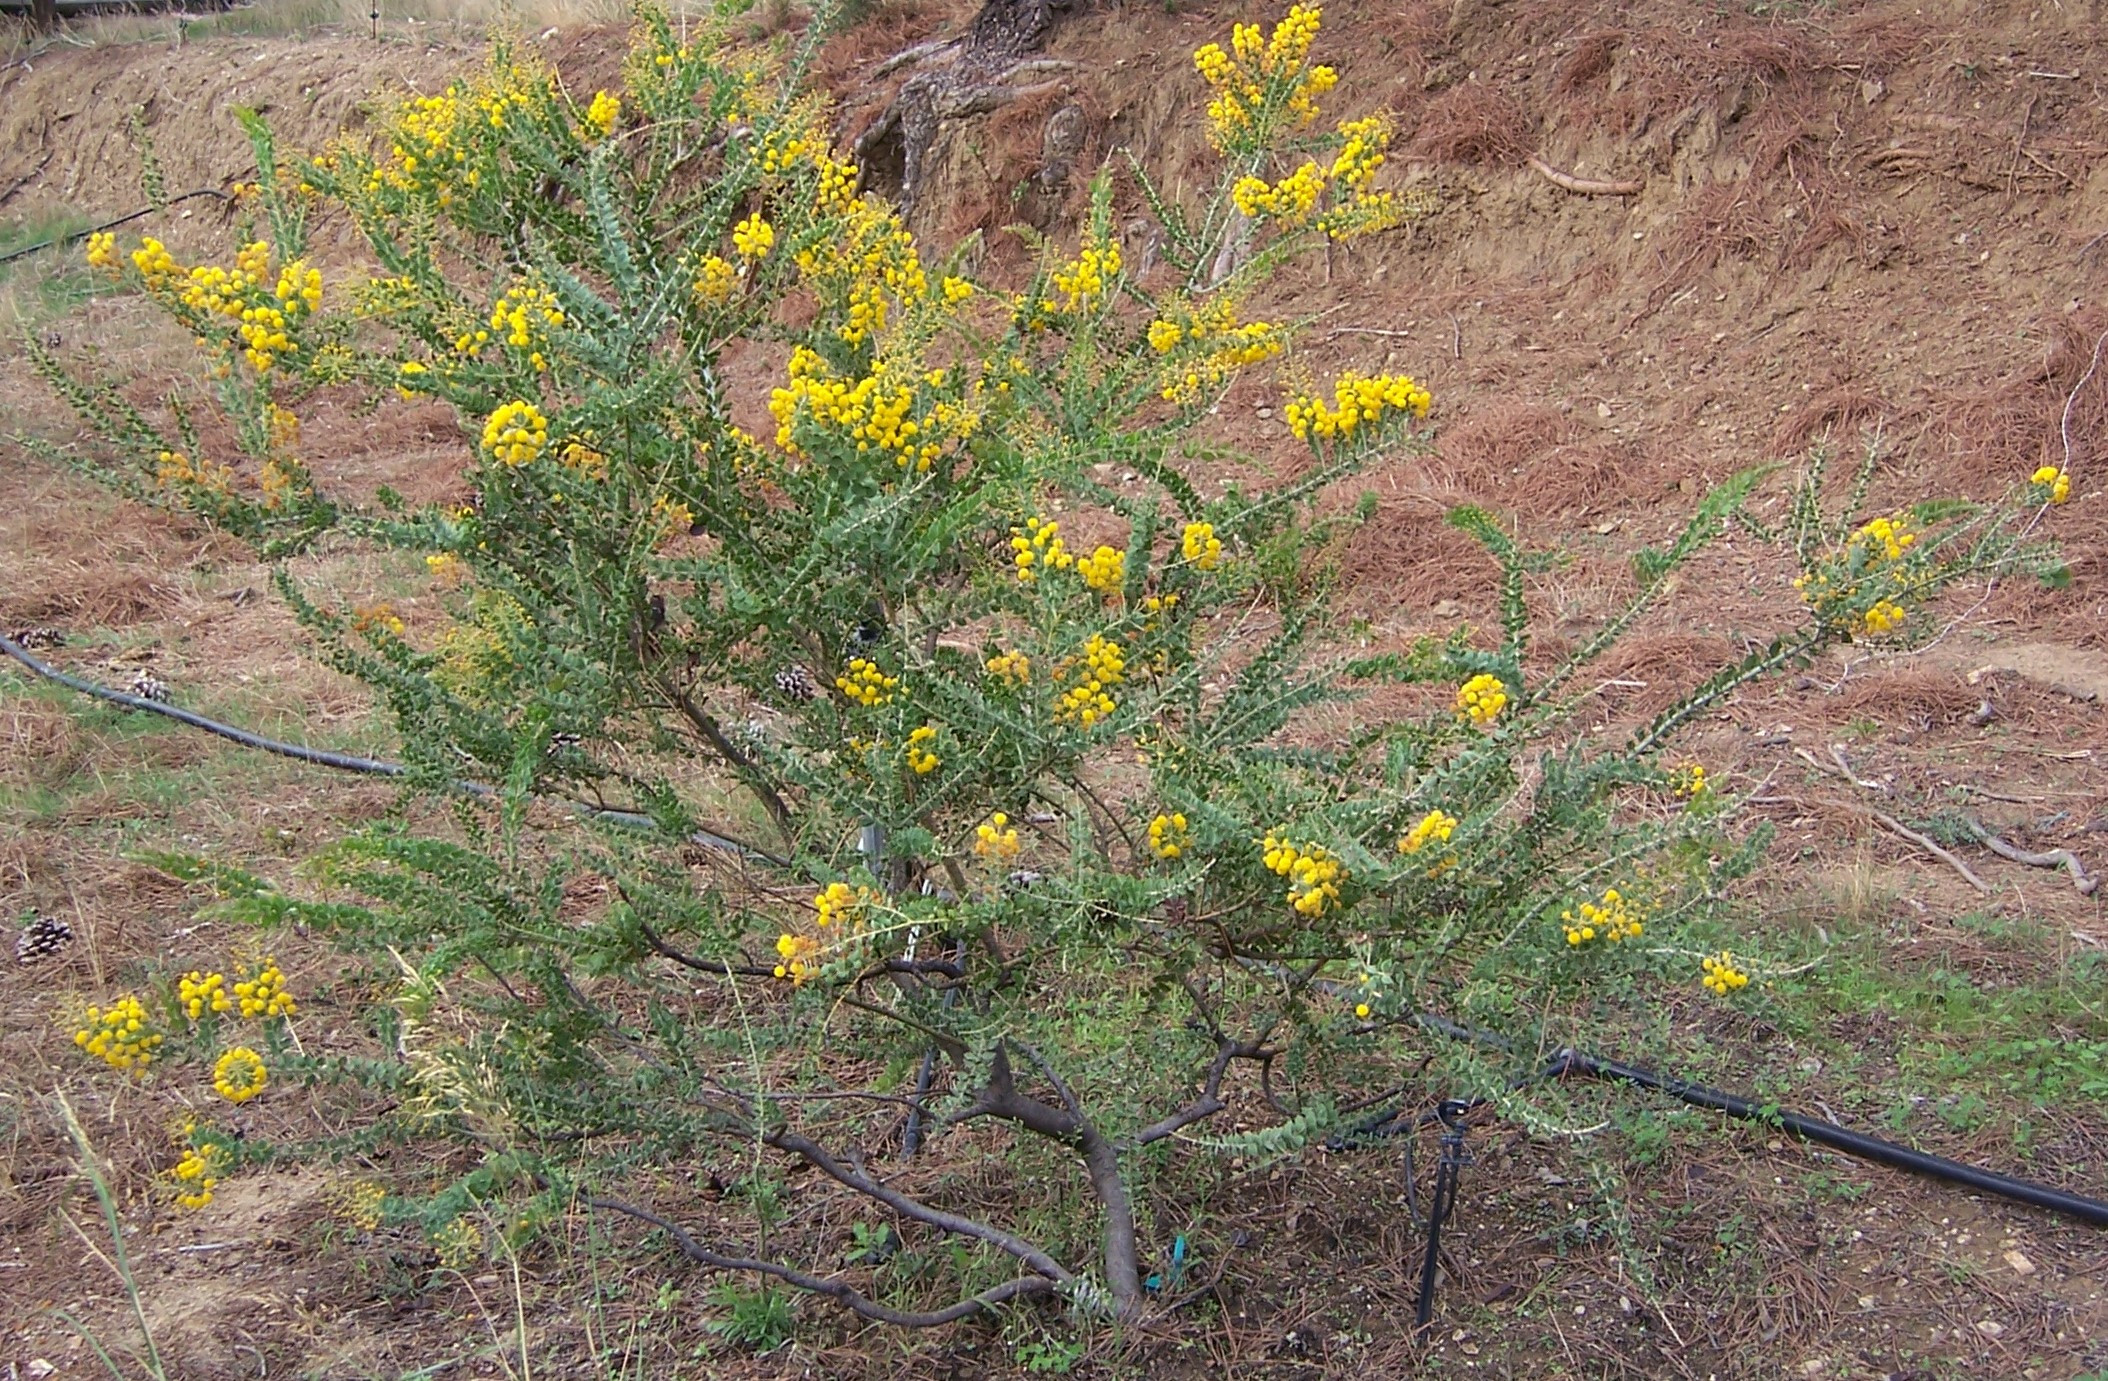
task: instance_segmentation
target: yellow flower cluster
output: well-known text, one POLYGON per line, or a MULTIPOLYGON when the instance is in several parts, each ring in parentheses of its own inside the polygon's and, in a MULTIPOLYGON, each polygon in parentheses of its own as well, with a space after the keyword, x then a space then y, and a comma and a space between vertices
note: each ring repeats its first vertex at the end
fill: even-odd
POLYGON ((262 1092, 268 1078, 266 1066, 257 1052, 245 1046, 237 1046, 223 1053, 215 1063, 213 1074, 213 1087, 229 1101, 238 1104, 248 1101, 262 1092))
POLYGON ((482 435, 483 448, 497 461, 508 466, 517 467, 529 464, 540 455, 547 442, 547 422, 540 410, 531 402, 515 401, 502 405, 487 418, 482 435))
POLYGON ((465 1217, 457 1216, 432 1235, 431 1243, 442 1266, 450 1270, 460 1271, 481 1260, 484 1253, 484 1238, 479 1228, 465 1217))
POLYGON ((859 886, 853 888, 840 882, 830 884, 813 898, 813 904, 817 914, 816 923, 823 928, 839 927, 845 930, 852 928, 863 912, 877 897, 869 887, 859 886))
POLYGON ((1182 856, 1191 845, 1187 816, 1179 812, 1157 815, 1149 824, 1147 834, 1150 852, 1160 859, 1173 860, 1182 856))
POLYGON ((844 209, 841 231, 799 251, 795 260, 802 274, 822 288, 823 295, 839 297, 846 317, 837 334, 852 346, 885 329, 888 318, 888 294, 903 302, 921 301, 928 292, 928 281, 911 236, 895 217, 877 203, 856 201, 844 209))
POLYGON ((1257 321, 1239 324, 1235 320, 1236 303, 1225 298, 1217 298, 1191 311, 1175 304, 1149 326, 1146 338, 1158 355, 1170 355, 1184 345, 1190 347, 1173 366, 1160 394, 1168 401, 1188 404, 1239 369, 1259 363, 1282 351, 1285 335, 1268 323, 1257 321))
POLYGON ((598 90, 595 94, 584 116, 584 135, 588 141, 606 137, 612 133, 620 119, 621 111, 620 98, 604 90, 598 90))
POLYGON ((1036 580, 1040 571, 1068 569, 1073 560, 1058 533, 1059 522, 1044 521, 1035 516, 1027 519, 1023 528, 1012 527, 1010 539, 1018 582, 1028 584, 1036 580))
POLYGON ((178 979, 178 1004, 192 1021, 201 1020, 206 1012, 221 1013, 233 1010, 233 1003, 225 989, 224 974, 217 972, 205 973, 193 970, 178 979))
POLYGON ((720 304, 730 299, 737 275, 730 262, 716 255, 708 255, 698 262, 692 290, 698 302, 706 306, 720 304))
POLYGON ((938 733, 936 727, 926 724, 911 731, 904 747, 904 757, 909 768, 918 775, 928 775, 940 765, 941 759, 933 750, 933 745, 938 733))
POLYGON ((649 527, 653 534, 652 543, 656 548, 692 531, 695 521, 692 511, 686 502, 666 493, 654 494, 649 516, 649 527))
POLYGON ((1431 395, 1412 378, 1404 375, 1365 376, 1348 372, 1335 382, 1333 407, 1312 396, 1300 396, 1290 402, 1284 412, 1291 431, 1298 439, 1316 441, 1349 438, 1362 425, 1376 423, 1387 413, 1403 412, 1424 419, 1431 405, 1431 395))
POLYGON ((1031 662, 1025 654, 1014 652, 1002 652, 986 660, 985 668, 990 676, 1020 687, 1028 683, 1031 675, 1031 662))
POLYGON ((74 1032, 73 1041, 80 1048, 119 1070, 143 1071, 151 1064, 164 1037, 149 1027, 144 1007, 135 996, 118 998, 108 1009, 90 1005, 86 1010, 84 1024, 74 1032))
POLYGON ((441 552, 426 555, 425 562, 429 573, 435 578, 448 583, 456 582, 461 578, 464 566, 459 557, 451 552, 441 552))
POLYGON ((1005 813, 996 811, 988 820, 977 827, 973 851, 978 857, 997 860, 1015 858, 1021 851, 1020 835, 1005 813))
POLYGON ((1601 903, 1583 902, 1577 910, 1562 911, 1561 922, 1567 944, 1575 947, 1600 938, 1613 942, 1639 937, 1643 932, 1642 916, 1638 908, 1616 888, 1605 890, 1601 903))
POLYGON ((1704 958, 1701 963, 1701 985, 1723 998, 1733 991, 1747 986, 1750 976, 1738 966, 1731 952, 1723 951, 1715 955, 1704 958))
POLYGON ((1203 572, 1213 571, 1219 565, 1224 548, 1211 523, 1198 522, 1186 525, 1182 533, 1181 550, 1183 558, 1203 572))
POLYGON ((1320 26, 1320 7, 1296 4, 1276 26, 1269 41, 1263 39, 1258 25, 1239 24, 1233 27, 1231 53, 1210 42, 1194 53, 1195 67, 1214 93, 1208 107, 1211 140, 1218 149, 1227 149, 1260 132, 1274 108, 1272 100, 1283 97, 1280 109, 1299 122, 1306 122, 1316 115, 1315 99, 1336 85, 1337 75, 1329 66, 1303 67, 1320 26))
POLYGON ((381 1224, 387 1192, 381 1184, 368 1180, 350 1180, 334 1184, 329 1195, 335 1215, 356 1229, 367 1232, 375 1230, 381 1224))
POLYGON ((1306 917, 1315 918, 1339 904, 1339 885, 1346 877, 1343 865, 1323 847, 1314 843, 1298 847, 1283 831, 1275 831, 1260 841, 1265 867, 1291 881, 1285 898, 1295 911, 1306 917))
POLYGON ((1456 713, 1481 727, 1491 725, 1505 707, 1508 697, 1503 683, 1499 677, 1484 672, 1470 678, 1459 688, 1455 700, 1456 713))
POLYGON ((1888 633, 1901 626, 1907 617, 1907 611, 1900 605, 1891 600, 1883 599, 1878 601, 1861 615, 1858 622, 1858 632, 1876 636, 1888 633))
POLYGON ((237 966, 238 979, 232 986, 241 1016, 246 1019, 291 1016, 296 1010, 296 1003, 286 988, 284 974, 272 958, 266 957, 252 978, 246 965, 237 966))
POLYGON ((819 942, 813 937, 784 932, 779 935, 776 945, 779 961, 772 970, 776 978, 790 980, 794 985, 801 984, 818 969, 819 942))
POLYGON ((1853 540, 1870 554, 1891 561, 1900 560, 1904 554, 1917 541, 1917 535, 1910 530, 1908 515, 1898 514, 1892 517, 1876 518, 1863 526, 1853 535, 1853 540))
POLYGON ((101 270, 111 270, 116 267, 115 238, 111 232, 98 231, 90 234, 86 240, 85 259, 91 267, 101 270))
POLYGON ((1311 218, 1326 187, 1326 178, 1314 162, 1307 161, 1277 184, 1269 185, 1265 180, 1254 176, 1241 177, 1232 189, 1233 199, 1239 210, 1249 218, 1277 220, 1288 226, 1300 226, 1311 218))
POLYGON ((1339 124, 1338 130, 1344 141, 1329 171, 1328 179, 1335 187, 1361 192, 1369 189, 1377 172, 1387 160, 1387 148, 1391 132, 1390 122, 1381 114, 1339 124))
POLYGON ((852 702, 868 708, 888 704, 900 685, 899 678, 888 675, 872 661, 860 657, 851 659, 843 673, 835 678, 836 687, 852 702))
POLYGON ((1086 730, 1114 713, 1116 706, 1109 693, 1109 688, 1123 681, 1126 664, 1125 654, 1120 644, 1095 633, 1086 643, 1081 668, 1065 667, 1063 673, 1075 668, 1078 680, 1057 698, 1054 713, 1057 722, 1077 724, 1086 730))
POLYGON ((404 621, 393 611, 392 605, 386 602, 354 606, 350 623, 354 633, 369 634, 378 631, 384 631, 398 637, 405 633, 404 621))
MULTIPOLYGON (((2046 487, 2047 501, 2053 505, 2062 505, 2069 500, 2071 484, 2068 471, 2058 466, 2046 465, 2037 469, 2031 476, 2030 481, 2033 485, 2046 487)), ((91 249, 90 263, 94 262, 91 249)))
POLYGON ((490 320, 490 331, 500 333, 507 345, 531 352, 531 362, 538 371, 547 368, 542 349, 547 343, 546 327, 564 325, 565 315, 550 292, 532 283, 522 282, 509 287, 494 306, 490 320))
POLYGON ((732 233, 735 251, 744 260, 757 261, 765 257, 774 245, 775 237, 774 227, 756 211, 736 224, 732 233))
MULTIPOLYGON (((789 386, 772 391, 768 407, 778 423, 776 443, 791 455, 803 454, 796 432, 800 413, 815 424, 835 430, 854 442, 858 452, 889 456, 900 469, 927 473, 951 443, 962 442, 979 430, 980 417, 970 407, 941 400, 916 413, 917 390, 911 383, 887 378, 891 369, 883 362, 874 363, 872 374, 850 381, 837 376, 817 353, 801 345, 794 351, 788 367, 789 386)), ((919 382, 932 388, 942 387, 946 377, 944 370, 931 370, 919 382)))
POLYGON ((1456 818, 1437 808, 1429 812, 1396 842, 1399 853, 1411 855, 1418 852, 1430 843, 1447 843, 1451 838, 1458 823, 1456 818))
POLYGON ((1118 242, 1087 236, 1080 247, 1077 259, 1054 272, 1051 282, 1056 291, 1062 294, 1062 309, 1071 312, 1087 311, 1108 293, 1110 283, 1118 277, 1122 267, 1122 258, 1118 242))
POLYGON ((174 1182, 176 1204, 190 1210, 202 1209, 212 1201, 214 1188, 218 1182, 224 1154, 216 1145, 187 1148, 182 1158, 168 1173, 174 1182))
POLYGON ((969 300, 975 293, 973 285, 965 279, 949 276, 941 280, 941 299, 946 306, 957 306, 969 300))
POLYGON ((1710 784, 1706 770, 1702 764, 1692 763, 1674 772, 1671 777, 1675 796, 1696 801, 1704 797, 1710 792, 1710 784))
POLYGON ((1076 569, 1090 588, 1104 595, 1113 596, 1120 594, 1124 589, 1126 570, 1126 554, 1122 551, 1102 545, 1076 563, 1076 569))
POLYGON ((233 476, 229 468, 209 460, 192 461, 185 453, 178 451, 163 451, 158 454, 157 477, 165 486, 192 485, 226 494, 231 488, 233 476))
POLYGON ((813 195, 813 207, 817 215, 848 215, 859 205, 859 199, 856 187, 860 175, 857 166, 851 162, 836 160, 822 151, 813 157, 820 176, 813 195))

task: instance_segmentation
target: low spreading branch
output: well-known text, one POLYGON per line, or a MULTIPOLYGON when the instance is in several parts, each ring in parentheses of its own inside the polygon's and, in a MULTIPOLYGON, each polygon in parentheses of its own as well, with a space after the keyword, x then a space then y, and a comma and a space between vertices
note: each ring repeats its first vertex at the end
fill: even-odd
POLYGON ((786 1130, 770 1134, 765 1139, 769 1145, 796 1155, 830 1178, 889 1207, 906 1218, 949 1233, 982 1241, 1013 1257, 1052 1283, 1068 1283, 1074 1276, 1040 1248, 1004 1230, 922 1203, 874 1180, 859 1169, 844 1164, 822 1147, 803 1135, 786 1130))
POLYGON ((2099 887, 2100 877, 2088 873, 2080 859, 2070 851, 2062 848, 2040 853, 2021 850, 1999 836, 1988 832, 1973 816, 1963 815, 1963 823, 1977 840, 1999 856, 2026 866, 2045 868, 2064 868, 2070 873, 2077 891, 2081 896, 2092 896, 2099 887))
POLYGON ((1006 1047, 998 1046, 988 1082, 974 1101, 953 1120, 957 1123, 985 1116, 1012 1123, 1045 1138, 1072 1146, 1083 1160, 1090 1185, 1106 1214, 1103 1253, 1104 1268, 1117 1312, 1128 1319, 1140 1313, 1142 1298, 1133 1208, 1128 1190, 1120 1172, 1118 1150, 1091 1120, 1071 1108, 1053 1106, 1020 1093, 1016 1087, 1006 1047))
POLYGON ((988 1310, 1015 1298, 1052 1293, 1059 1288, 1059 1280, 1042 1274, 1022 1276, 935 1311, 903 1311, 875 1302, 844 1281, 817 1276, 777 1262, 722 1254, 705 1247, 678 1224, 653 1211, 609 1197, 593 1195, 584 1201, 591 1207, 623 1214, 663 1230, 686 1257, 709 1268, 762 1274, 831 1299, 867 1320, 901 1327, 920 1328, 942 1326, 988 1310))

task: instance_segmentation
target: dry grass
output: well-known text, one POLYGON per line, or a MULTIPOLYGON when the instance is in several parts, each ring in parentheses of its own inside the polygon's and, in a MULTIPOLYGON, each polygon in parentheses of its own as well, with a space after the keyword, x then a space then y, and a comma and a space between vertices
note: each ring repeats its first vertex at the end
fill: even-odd
POLYGON ((1534 148, 1535 122, 1519 102, 1502 90, 1476 83, 1464 83, 1440 94, 1424 108, 1407 147, 1411 156, 1442 163, 1475 164, 1502 167, 1519 166, 1534 148))

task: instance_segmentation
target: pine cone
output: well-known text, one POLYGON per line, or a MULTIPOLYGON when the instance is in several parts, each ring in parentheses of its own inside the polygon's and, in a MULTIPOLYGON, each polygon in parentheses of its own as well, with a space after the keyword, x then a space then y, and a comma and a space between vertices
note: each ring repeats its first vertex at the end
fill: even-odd
POLYGON ((55 956, 68 946, 73 938, 73 932, 69 924, 63 920, 51 917, 38 917, 19 934, 16 945, 17 962, 26 965, 55 956))
POLYGON ((778 671, 774 679, 777 690, 787 698, 800 703, 810 702, 820 694, 820 688, 812 673, 802 665, 793 663, 778 671))
POLYGON ((129 692, 136 697, 162 703, 168 702, 170 698, 170 687, 147 670, 140 670, 129 686, 129 692))

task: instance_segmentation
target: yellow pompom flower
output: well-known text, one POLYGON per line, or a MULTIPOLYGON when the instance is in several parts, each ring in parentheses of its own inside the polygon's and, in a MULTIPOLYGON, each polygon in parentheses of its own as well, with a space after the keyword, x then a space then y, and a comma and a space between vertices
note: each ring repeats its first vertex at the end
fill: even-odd
POLYGON ((1166 860, 1173 860, 1182 856, 1190 846, 1190 837, 1187 817, 1178 812, 1157 815, 1147 828, 1149 850, 1157 857, 1166 860))
POLYGON ((1907 617, 1907 611, 1894 601, 1883 599, 1878 601, 1861 616, 1859 631, 1876 636, 1888 633, 1901 626, 1907 617))
POLYGON ((1090 588, 1108 596, 1120 594, 1125 585, 1126 555, 1123 551, 1102 545, 1076 563, 1076 569, 1090 588))
POLYGON ((596 92, 584 117, 585 133, 588 140, 604 138, 613 132, 620 118, 621 100, 604 89, 596 92))
POLYGON ((1333 401, 1330 405, 1313 396, 1298 396, 1287 405, 1284 415, 1293 435, 1314 444, 1328 440, 1346 440, 1361 428, 1378 422, 1387 414, 1405 413, 1423 419, 1431 408, 1431 394, 1408 375, 1366 376, 1350 372, 1335 381, 1333 401))
POLYGON ((1561 922, 1567 944, 1576 947, 1599 938, 1614 942, 1639 937, 1643 932, 1642 916, 1637 906, 1615 887, 1605 891, 1600 902, 1583 902, 1576 910, 1562 911, 1561 922))
POLYGON ((1429 812, 1396 842, 1398 851, 1404 854, 1416 854, 1431 842, 1444 843, 1449 841, 1458 823, 1456 818, 1437 808, 1429 812))
POLYGON ((178 987, 178 1003, 192 1021, 200 1020, 207 1012, 222 1013, 233 1010, 233 1003, 225 989, 224 975, 218 972, 207 973, 192 971, 180 977, 178 987))
POLYGON ((91 267, 101 270, 113 270, 116 266, 114 234, 99 231, 90 234, 87 240, 85 253, 86 261, 91 267))
POLYGON ((1347 878, 1343 865, 1319 844, 1297 845, 1283 832, 1275 831, 1259 841, 1265 867, 1291 881, 1285 898, 1296 912, 1314 919, 1340 903, 1339 884, 1347 878))
MULTIPOLYGON (((2062 505, 2068 501, 2070 493, 2070 477, 2067 470, 2053 465, 2046 465, 2039 468, 2032 474, 2030 482, 2034 485, 2047 487, 2047 501, 2053 505, 2062 505)), ((91 254, 90 263, 94 262, 91 254)))
POLYGON ((75 1044, 89 1054, 122 1071, 143 1072, 152 1062, 164 1038, 149 1025, 145 1008, 135 996, 118 998, 108 1009, 91 1005, 86 1009, 84 1022, 73 1034, 75 1044))
POLYGON ((1706 958, 1701 961, 1701 984, 1718 996, 1725 997, 1731 992, 1747 986, 1749 979, 1748 974, 1741 969, 1730 952, 1724 951, 1706 958))
POLYGON ((535 405, 523 400, 502 405, 488 417, 482 435, 483 448, 497 461, 508 466, 517 467, 531 463, 546 447, 548 432, 546 419, 535 405))
POLYGON ((1059 534, 1059 522, 1043 522, 1039 517, 1029 517, 1022 528, 1011 528, 1011 544, 1016 575, 1020 583, 1033 583, 1041 571, 1066 569, 1074 562, 1059 534))
POLYGON ((243 1103, 260 1094, 267 1081, 267 1070, 260 1056, 249 1047, 234 1047, 221 1055, 214 1066, 213 1087, 232 1103, 243 1103))
POLYGON ((1181 552, 1184 559, 1203 572, 1212 571, 1219 565, 1224 548, 1211 524, 1204 522, 1187 524, 1182 533, 1181 552))
POLYGON ((749 261, 757 261, 767 256, 775 241, 775 232, 769 222, 756 212, 739 222, 733 229, 734 248, 740 257, 749 261))
POLYGON ((779 979, 786 979, 798 986, 817 970, 819 945, 816 939, 785 932, 780 934, 776 946, 780 961, 773 967, 773 975, 779 979))
POLYGON ((1467 680, 1458 690, 1455 702, 1456 713, 1481 728, 1491 725, 1503 710, 1508 700, 1504 684, 1498 677, 1484 672, 1467 680))
POLYGON ((1014 652, 1002 652, 986 660, 985 668, 989 675, 997 680, 1021 687, 1028 683, 1031 675, 1031 662, 1025 654, 1014 652))
POLYGON ((936 727, 926 724, 911 731, 903 750, 907 765, 918 775, 926 775, 934 771, 941 763, 941 759, 932 749, 938 734, 936 727))
POLYGON ((1702 764, 1692 763, 1671 773, 1671 781, 1675 795, 1695 801, 1703 798, 1709 793, 1711 788, 1706 770, 1702 764))
POLYGON ((860 656, 851 660, 843 673, 835 678, 836 687, 852 702, 868 708, 888 704, 900 685, 899 678, 885 674, 876 664, 860 656))
POLYGON ((219 1180, 224 1154, 216 1145, 188 1148, 177 1164, 167 1173, 176 1189, 175 1200, 179 1206, 193 1211, 204 1207, 212 1201, 214 1189, 219 1180))
POLYGON ((812 899, 818 923, 821 928, 835 927, 850 929, 876 896, 870 888, 862 886, 853 888, 844 883, 834 881, 812 899))
POLYGON ((977 827, 973 851, 979 857, 991 859, 1007 859, 1016 857, 1021 849, 1019 834, 1004 812, 995 812, 988 820, 977 827))
POLYGON ((267 1019, 293 1015, 297 1009, 295 1001, 286 989, 284 974, 275 961, 267 956, 252 978, 245 964, 237 967, 238 980, 232 987, 241 1017, 245 1019, 267 1019))
POLYGON ((736 281, 736 270, 727 260, 715 255, 708 255, 698 262, 692 290, 697 301, 704 305, 717 305, 729 299, 736 281))

